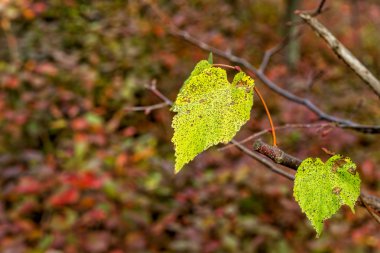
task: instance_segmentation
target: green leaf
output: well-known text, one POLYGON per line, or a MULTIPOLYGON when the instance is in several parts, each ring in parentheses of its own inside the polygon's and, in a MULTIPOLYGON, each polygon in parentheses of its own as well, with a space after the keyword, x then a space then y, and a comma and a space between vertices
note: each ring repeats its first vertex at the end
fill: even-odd
POLYGON ((294 191, 294 196, 303 211, 311 222, 317 233, 317 238, 321 234, 323 226, 323 221, 329 218, 338 211, 341 206, 345 204, 349 206, 353 212, 355 203, 360 194, 360 179, 356 169, 356 165, 352 162, 350 158, 339 155, 333 155, 325 164, 318 158, 308 158, 303 161, 299 167, 295 176, 294 191))
POLYGON ((174 135, 172 139, 175 146, 176 163, 175 168, 175 172, 180 171, 182 167, 200 153, 210 147, 219 143, 228 143, 244 123, 250 119, 250 111, 253 104, 253 94, 254 80, 242 72, 237 73, 234 78, 231 84, 227 79, 227 74, 225 70, 217 67, 213 67, 208 61, 202 59, 195 67, 190 76, 185 82, 178 95, 172 109, 176 114, 173 119, 172 126, 174 129, 174 135))
POLYGON ((212 65, 213 63, 213 54, 211 51, 208 58, 208 63, 212 65))

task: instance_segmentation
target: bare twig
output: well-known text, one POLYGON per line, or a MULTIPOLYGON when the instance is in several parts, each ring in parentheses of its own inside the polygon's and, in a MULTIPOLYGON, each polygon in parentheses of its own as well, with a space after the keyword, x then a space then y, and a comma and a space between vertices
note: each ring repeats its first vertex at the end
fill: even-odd
POLYGON ((175 29, 170 32, 173 36, 181 38, 190 43, 206 51, 211 52, 234 63, 239 64, 244 67, 248 70, 252 71, 262 82, 264 84, 272 90, 283 97, 291 101, 304 106, 317 115, 319 119, 337 123, 337 127, 352 129, 363 133, 380 134, 380 126, 376 125, 362 125, 347 119, 336 117, 326 113, 317 107, 314 103, 307 99, 297 96, 290 92, 280 87, 268 78, 263 72, 259 71, 251 64, 245 59, 237 56, 228 51, 224 51, 213 47, 206 43, 195 38, 186 32, 175 29))
POLYGON ((173 101, 172 101, 164 95, 157 89, 156 84, 156 80, 154 80, 156 79, 152 80, 151 84, 145 87, 148 89, 153 92, 156 96, 163 100, 167 105, 173 105, 173 101))
MULTIPOLYGON (((332 128, 336 127, 336 125, 332 123, 317 123, 313 124, 287 124, 279 126, 275 126, 276 131, 278 130, 282 130, 300 128, 317 128, 321 129, 326 127, 330 127, 332 128)), ((270 132, 271 132, 271 128, 267 128, 267 129, 262 130, 251 135, 240 141, 238 141, 239 144, 243 144, 248 142, 249 141, 256 139, 270 132)), ((230 148, 234 146, 236 146, 232 143, 218 149, 220 151, 230 148)))
MULTIPOLYGON (((282 150, 277 147, 272 146, 259 140, 254 143, 254 149, 258 152, 266 156, 272 160, 277 163, 285 166, 292 169, 297 170, 302 161, 301 160, 286 153, 282 150)), ((359 204, 364 207, 368 208, 369 206, 378 216, 380 213, 380 197, 363 192, 361 192, 359 204)), ((375 215, 368 210, 372 216, 375 215)))
MULTIPOLYGON (((295 10, 294 13, 298 15, 298 14, 303 13, 304 13, 311 15, 313 17, 317 16, 324 12, 324 11, 328 10, 328 8, 323 6, 326 4, 326 0, 320 0, 318 7, 312 10, 295 10)), ((297 20, 292 22, 287 22, 286 25, 291 26, 295 26, 300 25, 304 22, 301 20, 297 20)))
POLYGON ((259 68, 258 71, 265 72, 265 71, 272 56, 281 50, 281 49, 285 46, 281 43, 270 49, 266 51, 265 51, 263 59, 259 68))
POLYGON ((315 11, 315 12, 310 15, 315 16, 322 13, 323 11, 324 4, 326 3, 326 0, 321 0, 319 5, 315 11))
POLYGON ((380 81, 359 61, 339 40, 323 25, 315 18, 309 14, 303 13, 299 13, 299 15, 314 31, 318 36, 322 37, 337 56, 354 71, 356 75, 357 75, 373 90, 376 95, 380 97, 380 81))
POLYGON ((308 74, 307 81, 305 86, 306 86, 308 90, 309 92, 312 88, 315 82, 323 76, 324 72, 324 70, 319 70, 317 71, 312 71, 308 74))
POLYGON ((147 114, 148 114, 153 110, 159 109, 162 108, 173 105, 173 101, 172 101, 158 90, 156 86, 156 80, 152 80, 152 82, 148 85, 145 86, 145 88, 149 90, 153 93, 159 98, 164 101, 163 103, 153 104, 155 105, 142 106, 126 107, 125 110, 128 111, 143 111, 147 114))
POLYGON ((288 45, 289 41, 300 36, 300 34, 298 31, 295 35, 291 36, 290 34, 285 37, 280 43, 269 49, 265 51, 263 59, 258 70, 260 72, 265 72, 266 69, 269 63, 272 56, 279 52, 285 47, 288 45))
POLYGON ((160 103, 152 105, 146 106, 142 106, 126 107, 125 110, 128 111, 143 111, 147 114, 148 114, 153 110, 159 109, 162 108, 166 107, 169 105, 165 102, 161 103, 160 103))
POLYGON ((320 14, 324 11, 325 11, 326 7, 325 9, 324 6, 326 2, 326 0, 320 0, 320 2, 317 8, 313 10, 309 11, 311 10, 299 10, 295 11, 295 15, 296 14, 304 13, 309 15, 313 17, 314 17, 320 14))

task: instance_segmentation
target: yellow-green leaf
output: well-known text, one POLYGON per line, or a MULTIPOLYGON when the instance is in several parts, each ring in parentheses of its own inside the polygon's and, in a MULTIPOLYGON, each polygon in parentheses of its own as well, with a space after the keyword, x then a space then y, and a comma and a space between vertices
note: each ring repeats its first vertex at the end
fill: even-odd
POLYGON ((356 165, 352 162, 350 158, 339 155, 334 155, 325 164, 318 158, 308 158, 303 161, 299 167, 295 176, 294 191, 294 196, 303 211, 311 222, 317 233, 317 238, 323 230, 323 222, 337 212, 340 207, 345 204, 349 206, 353 212, 355 203, 360 195, 360 179, 356 169, 356 165))
POLYGON ((253 104, 253 94, 254 80, 242 72, 237 73, 234 78, 231 84, 227 79, 227 74, 225 70, 217 67, 213 67, 208 61, 202 59, 195 67, 190 76, 185 82, 178 95, 172 109, 176 114, 173 119, 172 126, 174 129, 174 135, 172 139, 175 146, 176 163, 175 168, 176 172, 180 171, 183 166, 190 161, 200 153, 210 147, 219 143, 228 143, 244 123, 250 119, 250 111, 253 104))

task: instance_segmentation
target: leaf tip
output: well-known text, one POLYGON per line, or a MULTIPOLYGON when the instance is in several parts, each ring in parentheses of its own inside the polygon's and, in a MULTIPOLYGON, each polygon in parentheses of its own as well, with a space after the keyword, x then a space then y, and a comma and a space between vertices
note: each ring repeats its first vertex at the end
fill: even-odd
POLYGON ((182 169, 184 165, 182 162, 176 161, 174 169, 174 174, 178 174, 182 169))
POLYGON ((324 222, 325 221, 317 221, 313 222, 312 220, 312 224, 316 232, 316 238, 319 238, 321 235, 323 230, 324 222))

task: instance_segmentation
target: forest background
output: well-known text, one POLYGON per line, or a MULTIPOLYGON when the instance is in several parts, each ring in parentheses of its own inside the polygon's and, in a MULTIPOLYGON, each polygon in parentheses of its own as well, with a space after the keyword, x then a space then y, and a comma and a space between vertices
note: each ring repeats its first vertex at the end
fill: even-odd
MULTIPOLYGON (((0 235, 0 251, 9 253, 28 252, 259 252, 376 252, 380 247, 380 227, 364 208, 357 207, 354 215, 346 206, 327 223, 321 238, 316 239, 314 231, 292 196, 292 182, 270 171, 234 147, 224 149, 212 148, 198 157, 178 174, 173 174, 174 154, 171 123, 173 113, 166 107, 147 111, 146 107, 163 102, 146 87, 154 83, 161 93, 173 100, 197 61, 208 58, 208 53, 169 32, 168 20, 159 15, 164 13, 177 28, 206 43, 239 56, 258 67, 266 51, 281 43, 288 33, 292 34, 287 46, 273 56, 266 70, 268 78, 293 93, 311 100, 327 113, 364 124, 380 125, 380 110, 378 97, 332 52, 330 48, 293 14, 294 9, 314 9, 320 1, 243 0, 235 1, 208 1, 68 0, 64 1, 0 0, 0 235)), ((315 156, 328 158, 322 147, 350 156, 358 165, 363 190, 380 192, 380 143, 377 135, 328 126, 309 110, 274 93, 257 79, 256 84, 266 99, 276 126, 302 123, 302 127, 289 126, 277 132, 279 147, 300 158, 315 156)), ((380 76, 380 5, 377 0, 327 1, 327 9, 318 17, 376 76, 380 76)), ((251 119, 235 139, 240 140, 269 127, 268 118, 256 97, 251 119)), ((214 56, 214 62, 231 64, 224 59, 214 56)), ((260 137, 270 143, 271 137, 268 133, 260 137)), ((245 145, 252 149, 251 141, 245 145)))

